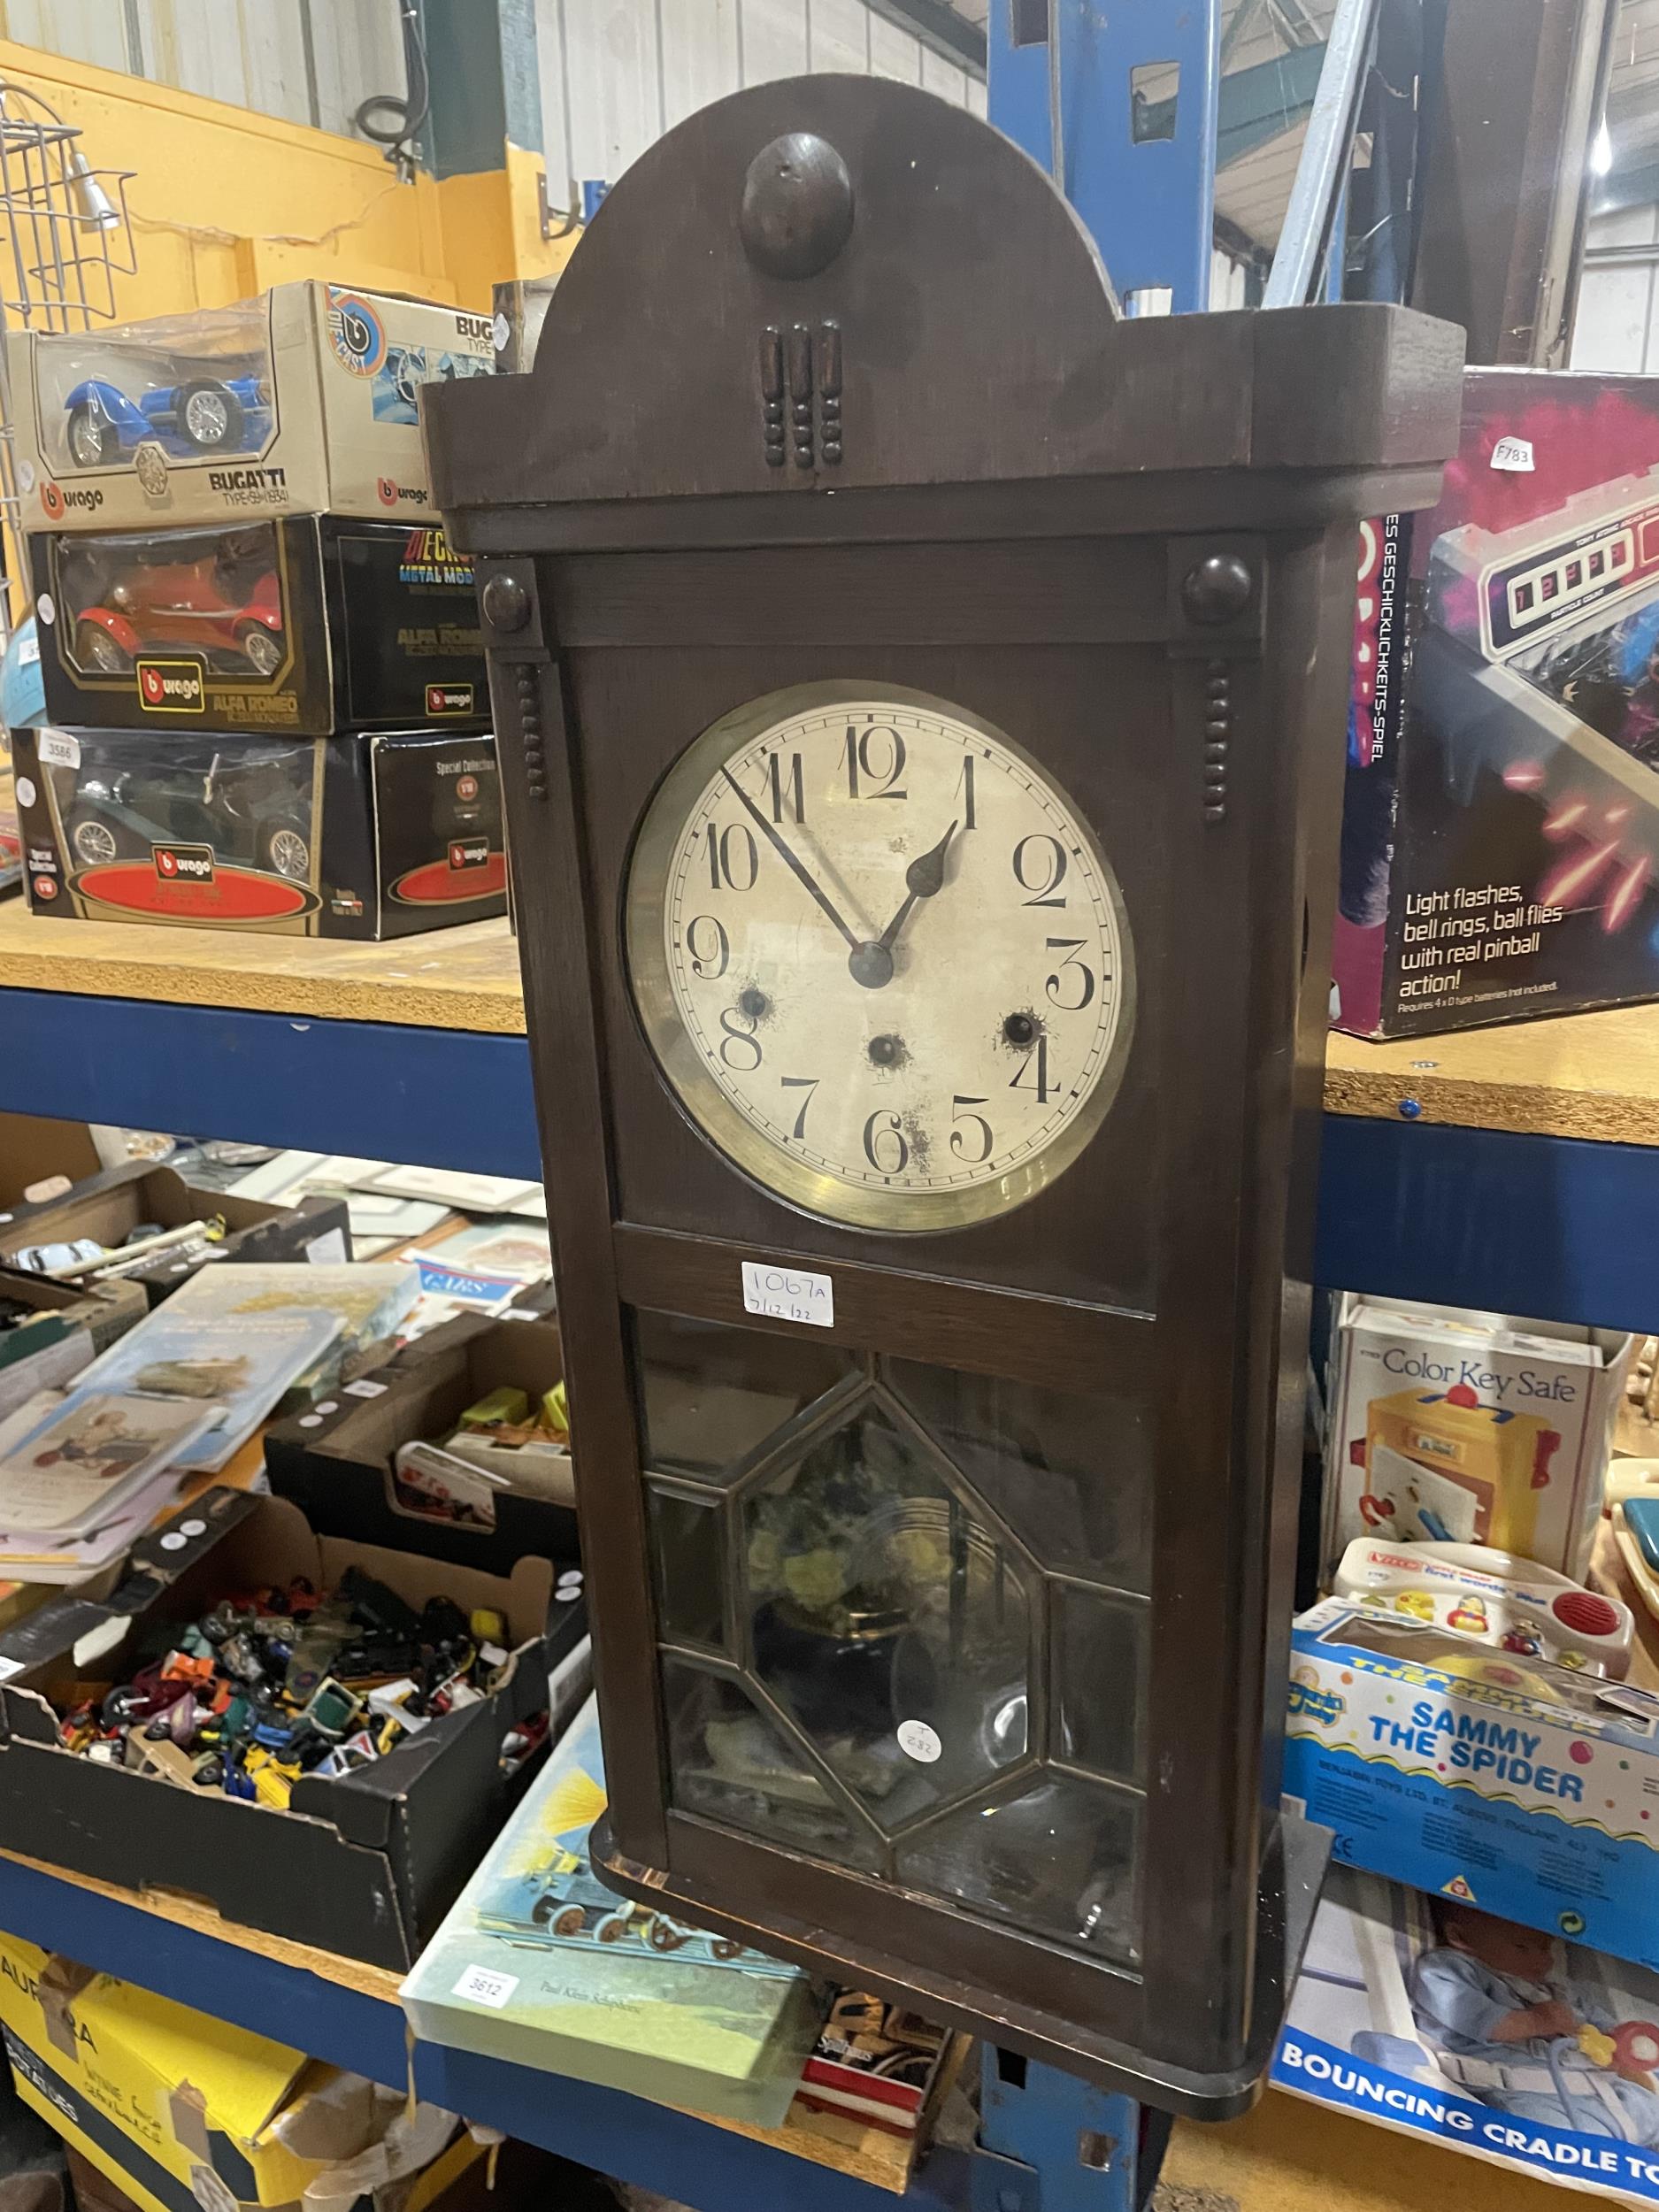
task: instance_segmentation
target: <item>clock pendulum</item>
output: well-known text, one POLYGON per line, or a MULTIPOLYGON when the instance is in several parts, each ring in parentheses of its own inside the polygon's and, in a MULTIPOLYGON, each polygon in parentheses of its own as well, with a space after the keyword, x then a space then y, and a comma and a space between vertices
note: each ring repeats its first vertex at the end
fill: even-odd
POLYGON ((624 1893, 1166 2107, 1215 2116, 1243 2107, 1266 2066, 1323 1869, 1324 1839, 1278 1802, 1323 1028, 1360 518, 1432 502, 1457 432, 1462 334, 1396 308, 1356 306, 1120 322, 1086 234, 1036 166, 974 117, 897 83, 826 75, 757 87, 693 116, 627 171, 558 282, 530 373, 427 388, 422 402, 435 487, 453 537, 475 557, 508 804, 611 1799, 595 1862, 624 1893))

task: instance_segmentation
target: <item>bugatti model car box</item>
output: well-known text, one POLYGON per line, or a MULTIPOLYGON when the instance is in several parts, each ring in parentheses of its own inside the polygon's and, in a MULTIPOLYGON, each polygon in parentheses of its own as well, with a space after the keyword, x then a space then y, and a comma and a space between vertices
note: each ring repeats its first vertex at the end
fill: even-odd
MULTIPOLYGON (((1659 2204, 1659 1976, 1591 1947, 1515 1924, 1451 1895, 1430 1897, 1375 1877, 1334 1867, 1325 1886, 1269 2078, 1273 2086, 1532 2177, 1601 2195, 1624 2206, 1659 2204)), ((1437 2174, 1426 2193, 1402 2192, 1412 2203, 1541 2203, 1540 2191, 1458 2190, 1437 2174)))
POLYGON ((1365 1036, 1407 1035, 1659 996, 1659 379, 1476 370, 1467 373, 1462 446, 1433 513, 1368 526, 1362 544, 1359 636, 1350 715, 1340 905, 1333 955, 1335 1024, 1365 1036))
POLYGON ((34 912, 52 917, 173 923, 299 935, 380 939, 497 915, 504 910, 500 798, 494 738, 422 730, 317 740, 43 729, 18 733, 18 787, 29 902, 34 912))
POLYGON ((354 516, 434 516, 419 431, 417 393, 421 383, 495 371, 490 318, 435 304, 310 281, 286 284, 244 303, 90 332, 12 334, 8 350, 18 487, 25 529, 101 529, 225 522, 250 516, 331 511, 354 516))
POLYGON ((467 730, 488 724, 487 683, 471 561, 453 551, 437 522, 373 522, 309 516, 200 530, 38 534, 29 541, 49 720, 73 726, 168 731, 280 732, 299 735, 438 724, 467 730))
POLYGON ((1632 1338, 1621 1332, 1348 1295, 1338 1310, 1328 1393, 1322 1564, 1326 1582, 1349 1544, 1363 1537, 1400 1546, 1427 1541, 1483 1545, 1516 1555, 1580 1581, 1587 1566, 1632 1338))

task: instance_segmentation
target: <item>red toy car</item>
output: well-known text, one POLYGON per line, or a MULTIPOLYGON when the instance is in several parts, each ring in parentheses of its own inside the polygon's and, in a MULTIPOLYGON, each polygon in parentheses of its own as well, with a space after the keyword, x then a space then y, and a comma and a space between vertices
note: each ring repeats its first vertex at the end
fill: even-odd
POLYGON ((139 654, 172 648, 239 655, 260 679, 271 679, 282 663, 285 649, 279 583, 273 570, 261 572, 246 594, 237 586, 237 568, 213 556, 176 565, 134 567, 106 593, 106 603, 88 604, 76 617, 74 658, 86 670, 114 674, 128 672, 139 654))

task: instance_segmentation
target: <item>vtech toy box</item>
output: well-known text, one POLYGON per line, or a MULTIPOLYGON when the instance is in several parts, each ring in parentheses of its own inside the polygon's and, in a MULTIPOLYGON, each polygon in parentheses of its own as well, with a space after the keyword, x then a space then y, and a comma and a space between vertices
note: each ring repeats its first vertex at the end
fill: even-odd
POLYGON ((1659 379, 1476 369, 1466 374, 1462 442, 1436 511, 1368 525, 1361 549, 1360 631, 1349 733, 1339 915, 1333 949, 1335 1025, 1360 1035, 1403 1036, 1646 998, 1659 994, 1659 379))
POLYGON ((417 394, 421 384, 495 371, 490 318, 433 303, 310 281, 284 284, 248 303, 81 333, 14 332, 8 347, 16 473, 25 529, 96 529, 204 523, 311 511, 434 518, 419 428, 417 394))
POLYGON ((1632 1686, 1601 1680, 1542 1660, 1516 1657, 1397 1614, 1333 1598, 1307 1611, 1294 1624, 1283 1789, 1310 1819, 1334 1829, 1336 1860, 1659 1969, 1659 1699, 1632 1686))
POLYGON ((81 727, 242 732, 264 729, 301 735, 435 725, 468 730, 488 723, 487 682, 471 560, 453 551, 438 524, 360 522, 325 515, 204 530, 40 534, 29 541, 49 721, 81 727))
POLYGON ((1356 1538, 1484 1545, 1519 1555, 1581 1581, 1587 1563, 1632 1339, 1624 1333, 1437 1307, 1410 1307, 1347 1294, 1337 1311, 1328 1398, 1322 1578, 1326 1586, 1347 1546, 1356 1538))
POLYGON ((502 913, 505 870, 494 737, 419 731, 313 740, 34 729, 18 733, 18 785, 29 899, 34 912, 58 918, 158 922, 301 935, 377 940, 502 913))

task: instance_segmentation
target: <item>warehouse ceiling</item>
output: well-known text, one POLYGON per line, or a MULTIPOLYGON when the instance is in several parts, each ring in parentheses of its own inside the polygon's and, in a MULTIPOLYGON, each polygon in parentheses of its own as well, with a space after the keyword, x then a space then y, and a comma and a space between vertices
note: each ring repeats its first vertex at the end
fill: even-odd
MULTIPOLYGON (((1216 204, 1222 228, 1270 250, 1277 242, 1305 134, 1305 119, 1336 0, 1225 0, 1223 9, 1224 82, 1216 204)), ((1621 0, 1608 112, 1614 169, 1601 196, 1602 205, 1659 199, 1659 0, 1621 0)), ((993 0, 949 0, 953 12, 982 31, 993 0)))

